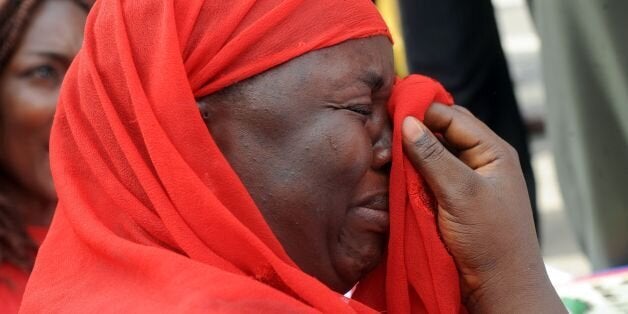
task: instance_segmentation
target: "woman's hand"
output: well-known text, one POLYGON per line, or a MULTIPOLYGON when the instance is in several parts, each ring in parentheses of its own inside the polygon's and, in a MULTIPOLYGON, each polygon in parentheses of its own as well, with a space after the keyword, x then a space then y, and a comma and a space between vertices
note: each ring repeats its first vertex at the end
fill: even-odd
POLYGON ((539 313, 543 312, 554 313, 565 311, 546 274, 535 232, 528 195, 516 151, 464 108, 457 106, 451 107, 435 103, 428 110, 423 124, 413 117, 406 118, 403 124, 404 146, 407 154, 417 170, 422 174, 437 198, 438 206, 437 220, 443 240, 454 258, 460 274, 463 295, 467 308, 472 312, 492 312, 507 313, 524 312, 539 313), (438 139, 433 133, 440 134, 438 139))

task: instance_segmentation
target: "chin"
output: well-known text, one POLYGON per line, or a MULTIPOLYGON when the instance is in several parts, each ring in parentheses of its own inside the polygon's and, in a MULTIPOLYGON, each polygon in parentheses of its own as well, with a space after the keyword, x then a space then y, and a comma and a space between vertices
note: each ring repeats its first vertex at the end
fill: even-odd
POLYGON ((343 284, 339 289, 333 289, 339 292, 344 293, 351 289, 351 288, 372 271, 382 262, 384 256, 385 240, 382 240, 371 243, 357 246, 357 249, 345 250, 344 254, 338 257, 335 264, 337 273, 341 277, 340 280, 343 284))

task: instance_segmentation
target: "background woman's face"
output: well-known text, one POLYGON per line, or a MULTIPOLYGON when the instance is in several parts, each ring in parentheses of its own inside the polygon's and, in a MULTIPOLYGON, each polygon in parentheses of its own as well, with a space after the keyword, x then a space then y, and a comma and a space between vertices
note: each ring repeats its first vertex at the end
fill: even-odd
POLYGON ((22 185, 28 188, 35 197, 46 199, 55 199, 55 194, 49 169, 48 150, 48 141, 53 117, 62 80, 72 60, 77 53, 81 45, 86 17, 86 12, 73 2, 65 0, 52 1, 48 0, 40 5, 28 26, 16 51, 5 68, 0 74, 0 164, 22 185))
POLYGON ((230 163, 243 181, 269 225, 289 255, 303 270, 339 292, 345 292, 379 263, 385 250, 388 231, 388 176, 390 160, 391 129, 386 106, 394 80, 391 44, 386 37, 375 37, 345 42, 333 47, 309 53, 227 90, 202 99, 199 105, 212 135, 230 163))

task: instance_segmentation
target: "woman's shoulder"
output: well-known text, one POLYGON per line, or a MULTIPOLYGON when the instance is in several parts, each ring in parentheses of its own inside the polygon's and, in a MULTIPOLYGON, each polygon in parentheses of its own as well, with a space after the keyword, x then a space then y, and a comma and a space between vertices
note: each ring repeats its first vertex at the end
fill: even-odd
POLYGON ((0 263, 0 304, 2 305, 3 313, 17 313, 20 305, 27 281, 29 277, 29 273, 8 262, 0 263))

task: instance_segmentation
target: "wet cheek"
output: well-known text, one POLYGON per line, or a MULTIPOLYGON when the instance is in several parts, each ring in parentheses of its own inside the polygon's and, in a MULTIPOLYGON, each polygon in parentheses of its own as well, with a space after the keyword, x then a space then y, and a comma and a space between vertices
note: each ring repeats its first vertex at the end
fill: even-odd
POLYGON ((347 184, 356 184, 369 169, 372 159, 372 146, 368 137, 362 129, 358 128, 348 128, 345 126, 342 133, 327 137, 327 143, 330 153, 329 164, 332 165, 333 173, 335 173, 337 178, 347 184))

